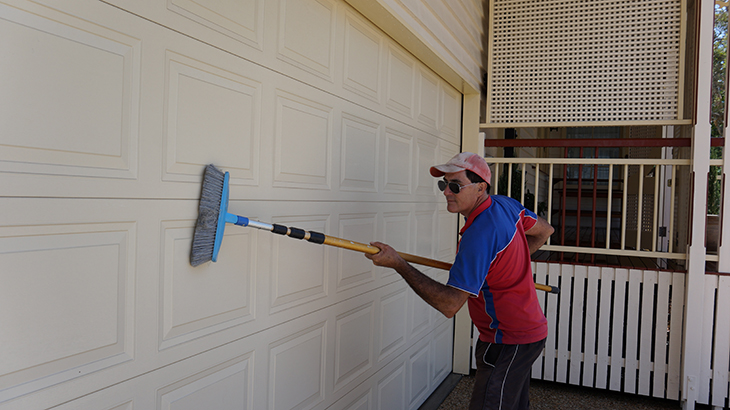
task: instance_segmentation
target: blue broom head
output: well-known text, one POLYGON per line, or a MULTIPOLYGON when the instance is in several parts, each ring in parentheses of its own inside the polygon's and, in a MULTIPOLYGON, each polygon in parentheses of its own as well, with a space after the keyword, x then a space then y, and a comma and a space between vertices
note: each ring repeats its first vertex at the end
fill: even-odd
POLYGON ((194 232, 190 260, 191 266, 197 266, 215 259, 222 238, 225 225, 225 217, 227 210, 228 173, 224 173, 212 165, 206 165, 200 199, 198 217, 194 232))

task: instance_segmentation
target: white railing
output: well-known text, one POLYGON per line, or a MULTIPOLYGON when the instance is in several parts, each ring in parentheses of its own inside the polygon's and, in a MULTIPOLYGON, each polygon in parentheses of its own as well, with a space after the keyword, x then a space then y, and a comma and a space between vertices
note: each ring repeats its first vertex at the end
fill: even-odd
MULTIPOLYGON (((685 236, 688 225, 689 206, 691 206, 691 199, 682 196, 690 195, 688 186, 683 191, 677 182, 684 178, 682 183, 689 184, 690 159, 604 159, 604 158, 486 158, 493 168, 492 193, 500 192, 500 183, 507 184, 507 191, 529 208, 537 210, 540 203, 548 205, 545 219, 556 227, 556 236, 567 227, 565 214, 566 202, 555 196, 556 189, 564 193, 569 187, 566 182, 578 180, 580 183, 571 186, 578 191, 577 200, 580 206, 581 191, 599 192, 606 202, 597 210, 596 194, 591 201, 592 209, 583 210, 579 207, 575 211, 576 242, 579 243, 581 219, 590 217, 594 240, 597 222, 603 225, 606 237, 594 242, 590 247, 563 243, 551 239, 540 249, 545 251, 599 255, 686 260, 686 248, 675 245, 677 235, 681 237, 679 243, 685 236), (654 187, 644 187, 645 177, 637 177, 632 185, 628 184, 630 170, 638 170, 636 175, 643 176, 653 171, 654 187), (514 195, 514 171, 519 169, 520 181, 519 198, 514 195), (577 177, 565 178, 568 169, 578 167, 577 177), (559 222, 555 225, 554 211, 562 212, 559 222), (665 236, 669 239, 664 246, 659 246, 658 241, 665 236), (533 204, 525 203, 526 196, 534 195, 533 204), (659 235, 659 227, 665 227, 664 235, 659 235), (647 189, 654 193, 645 200, 647 189), (588 168, 589 178, 582 177, 588 168), (675 204, 684 203, 687 205, 679 208, 675 204), (605 242, 603 246, 597 246, 595 242, 605 242), (667 180, 672 186, 664 188, 667 180), (686 221, 678 227, 677 221, 686 221), (502 169, 506 165, 506 178, 502 169), (611 236, 618 234, 619 240, 611 236), (605 213, 605 217, 596 216, 605 213), (620 219, 616 225, 614 219, 620 219)), ((710 250, 706 256, 707 261, 718 261, 718 255, 710 250)), ((722 160, 709 160, 711 166, 722 166, 722 160)))

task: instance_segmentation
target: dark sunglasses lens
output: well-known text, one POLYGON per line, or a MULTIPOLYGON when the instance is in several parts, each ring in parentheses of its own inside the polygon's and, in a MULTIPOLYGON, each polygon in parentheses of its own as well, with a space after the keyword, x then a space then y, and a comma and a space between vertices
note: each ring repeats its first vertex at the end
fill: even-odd
POLYGON ((437 183, 438 187, 441 191, 445 191, 446 187, 448 186, 452 193, 457 194, 460 192, 460 187, 457 183, 453 182, 447 183, 446 181, 440 180, 437 183))

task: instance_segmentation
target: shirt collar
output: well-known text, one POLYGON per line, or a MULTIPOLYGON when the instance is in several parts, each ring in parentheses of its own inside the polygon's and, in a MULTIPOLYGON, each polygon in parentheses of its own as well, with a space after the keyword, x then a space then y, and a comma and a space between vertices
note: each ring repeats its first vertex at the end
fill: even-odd
POLYGON ((482 212, 491 206, 492 202, 492 196, 490 194, 488 198, 473 211, 469 215, 464 226, 460 231, 461 236, 470 226, 473 222, 476 217, 482 212))

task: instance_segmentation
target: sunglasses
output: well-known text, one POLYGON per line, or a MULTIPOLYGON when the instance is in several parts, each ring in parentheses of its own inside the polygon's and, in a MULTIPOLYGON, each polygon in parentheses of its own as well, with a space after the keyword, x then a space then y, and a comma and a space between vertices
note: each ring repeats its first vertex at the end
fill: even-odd
POLYGON ((439 180, 437 183, 438 187, 443 193, 448 185, 449 190, 453 193, 455 194, 459 194, 461 189, 468 186, 476 184, 476 183, 467 184, 462 186, 455 182, 448 182, 444 180, 439 180))

